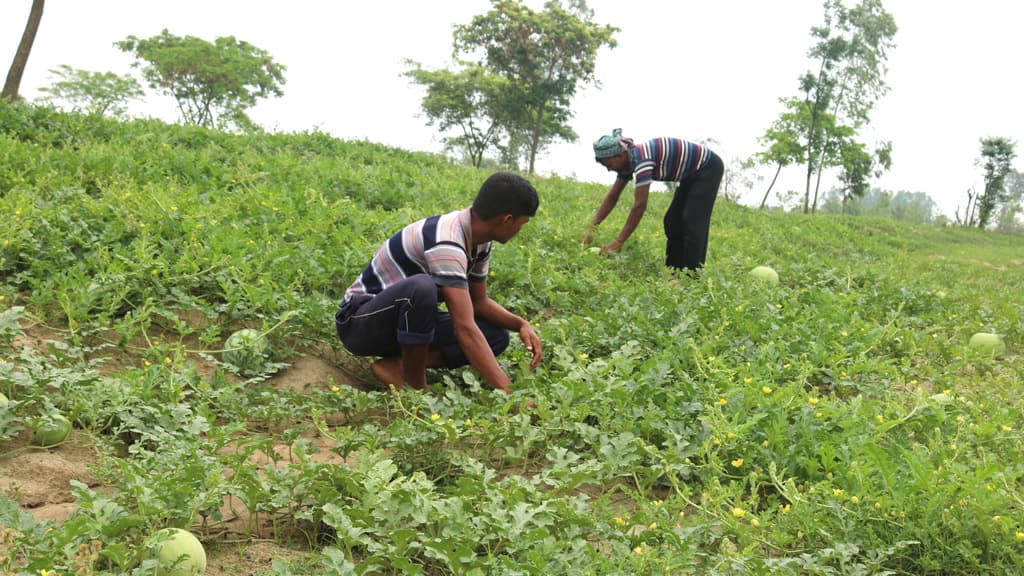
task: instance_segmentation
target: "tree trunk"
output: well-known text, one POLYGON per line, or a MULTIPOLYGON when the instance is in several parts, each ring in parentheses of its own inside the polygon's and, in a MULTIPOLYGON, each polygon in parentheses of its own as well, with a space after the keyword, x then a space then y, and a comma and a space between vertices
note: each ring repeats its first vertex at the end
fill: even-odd
MULTIPOLYGON (((821 178, 822 178, 822 170, 818 169, 815 187, 813 201, 811 205, 811 212, 812 214, 816 213, 816 207, 819 194, 821 178)), ((824 158, 822 160, 824 163, 824 158)))
POLYGON ((810 148, 808 151, 809 155, 805 183, 805 193, 803 209, 803 214, 808 214, 809 210, 810 192, 811 180, 813 173, 813 159, 810 155, 810 148))
POLYGON ((759 209, 764 209, 768 197, 773 187, 776 182, 777 178, 781 171, 782 163, 778 163, 776 172, 764 196, 760 205, 759 209))
POLYGON ((7 76, 0 98, 6 99, 13 102, 18 99, 21 79, 29 57, 33 43, 41 21, 44 5, 44 0, 33 0, 27 24, 7 76))

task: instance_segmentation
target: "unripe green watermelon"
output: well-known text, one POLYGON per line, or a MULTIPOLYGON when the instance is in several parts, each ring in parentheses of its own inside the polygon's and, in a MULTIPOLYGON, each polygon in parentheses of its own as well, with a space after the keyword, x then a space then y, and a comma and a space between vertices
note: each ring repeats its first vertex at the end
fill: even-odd
POLYGON ((266 339, 255 329, 246 328, 236 331, 226 340, 224 345, 223 360, 237 368, 238 372, 245 376, 253 376, 263 372, 269 360, 270 354, 270 348, 266 339))
POLYGON ((988 333, 981 332, 973 334, 970 339, 968 345, 971 350, 981 354, 994 357, 1001 355, 1005 352, 1005 343, 1000 335, 993 333, 988 333))
POLYGON ((205 571, 207 561, 206 554, 201 542, 192 534, 188 531, 176 528, 166 528, 156 533, 157 541, 154 552, 159 564, 156 574, 160 576, 201 576, 205 571))
POLYGON ((70 433, 72 426, 71 422, 61 414, 55 413, 46 416, 39 419, 32 428, 34 432, 33 441, 36 444, 42 446, 54 446, 63 442, 70 433))
POLYGON ((776 271, 770 267, 766 266, 757 266, 749 272, 750 276, 758 280, 771 285, 777 285, 779 282, 779 277, 776 271))

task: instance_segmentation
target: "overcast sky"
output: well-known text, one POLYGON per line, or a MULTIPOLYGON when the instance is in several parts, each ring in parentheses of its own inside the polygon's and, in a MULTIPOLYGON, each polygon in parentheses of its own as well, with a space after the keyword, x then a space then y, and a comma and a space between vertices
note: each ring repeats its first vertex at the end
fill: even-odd
MULTIPOLYGON (((231 35, 265 50, 287 68, 283 97, 261 102, 250 115, 265 128, 282 131, 320 130, 342 138, 371 140, 412 150, 441 151, 440 136, 426 126, 419 107, 422 92, 401 76, 408 57, 430 68, 451 66, 451 28, 489 10, 488 0, 289 0, 91 0, 49 0, 21 85, 22 96, 31 99, 54 80, 49 71, 63 64, 82 70, 131 73, 132 58, 112 45, 129 35, 148 38, 166 28, 173 34, 207 39, 231 35)), ((638 141, 663 135, 709 141, 728 164, 760 150, 758 139, 781 111, 779 98, 797 95, 798 77, 809 68, 810 27, 822 23, 822 0, 719 0, 707 3, 678 0, 589 0, 597 23, 617 26, 618 47, 599 52, 596 72, 602 86, 585 88, 575 99, 573 126, 581 140, 553 146, 538 161, 538 172, 608 183, 610 174, 592 160, 591 141, 617 127, 638 141)), ((872 127, 861 136, 868 143, 893 141, 894 168, 876 183, 884 189, 927 192, 948 216, 965 203, 967 188, 984 186, 977 163, 982 136, 1005 136, 1017 142, 1019 154, 1015 169, 1024 167, 1024 89, 1018 77, 1024 48, 1024 3, 1007 0, 977 0, 967 3, 885 0, 899 28, 887 78, 891 89, 872 113, 872 127)), ((5 75, 23 31, 32 0, 0 1, 0 64, 5 75)), ((150 95, 131 112, 175 121, 178 114, 173 100, 150 95)), ((778 187, 802 190, 802 170, 795 166, 784 170, 778 187)), ((773 170, 764 169, 766 180, 742 198, 743 203, 757 203, 773 170)), ((542 3, 530 0, 526 4, 538 10, 542 3)), ((827 177, 823 191, 836 182, 827 177)))

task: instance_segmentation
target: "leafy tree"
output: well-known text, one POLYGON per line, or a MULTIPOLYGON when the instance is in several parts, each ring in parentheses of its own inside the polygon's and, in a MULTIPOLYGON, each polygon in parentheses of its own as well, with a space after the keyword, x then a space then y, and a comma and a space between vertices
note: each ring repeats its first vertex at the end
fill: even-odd
POLYGON ((13 60, 8 72, 3 89, 0 93, 0 98, 12 101, 18 100, 21 79, 29 57, 42 17, 44 6, 44 0, 33 0, 27 23, 13 60))
POLYGON ((1024 211, 1024 173, 1014 171, 1007 176, 1006 197, 998 216, 995 229, 1000 232, 1024 235, 1024 223, 1018 218, 1024 211))
POLYGON ((425 70, 416 62, 407 59, 407 64, 413 67, 404 74, 414 82, 426 88, 426 93, 420 105, 428 120, 428 125, 436 126, 443 132, 456 131, 457 135, 444 138, 445 143, 451 147, 462 151, 474 167, 480 168, 487 151, 495 145, 504 127, 503 100, 508 84, 506 79, 488 72, 485 67, 464 62, 460 71, 440 70, 425 70))
POLYGON ((192 36, 180 37, 170 34, 166 29, 159 35, 144 39, 131 36, 114 44, 123 51, 133 53, 137 60, 133 66, 142 68, 143 76, 151 88, 175 98, 185 123, 205 126, 230 125, 249 130, 254 127, 245 112, 261 98, 282 95, 281 85, 285 82, 283 74, 286 67, 275 62, 266 51, 231 36, 218 38, 212 43, 192 36))
POLYGON ((984 228, 989 224, 997 209, 1009 199, 1006 184, 1007 178, 1012 172, 1012 162, 1016 155, 1015 142, 1005 137, 988 137, 981 139, 981 157, 979 161, 985 172, 984 180, 985 184, 984 190, 977 199, 977 224, 979 228, 984 228))
POLYGON ((141 98, 144 94, 142 87, 136 79, 130 76, 121 76, 111 72, 96 72, 74 69, 67 65, 63 65, 49 72, 60 79, 50 86, 42 88, 42 92, 49 94, 44 100, 60 100, 68 102, 74 109, 83 111, 89 114, 101 116, 108 114, 115 117, 123 117, 126 113, 126 105, 129 100, 141 98))
MULTIPOLYGON (((838 156, 840 160, 840 170, 839 179, 843 185, 843 199, 844 205, 849 199, 862 196, 869 189, 869 179, 879 177, 883 171, 891 168, 891 143, 885 143, 875 150, 874 154, 870 153, 862 143, 854 141, 850 136, 843 139, 835 141, 839 148, 838 156)), ((836 131, 839 135, 844 133, 836 131)))
MULTIPOLYGON (((864 0, 849 9, 839 0, 826 0, 824 4, 824 24, 810 30, 815 42, 807 54, 817 65, 817 70, 805 73, 800 79, 801 97, 783 99, 784 111, 762 139, 769 149, 760 155, 762 161, 778 164, 779 168, 799 160, 806 164, 803 211, 815 212, 822 171, 830 167, 840 167, 843 171, 844 186, 848 188, 854 183, 860 191, 864 188, 863 177, 872 172, 865 159, 863 146, 853 141, 860 128, 869 123, 869 115, 878 99, 889 90, 885 82, 887 53, 892 47, 896 29, 895 20, 884 9, 880 0, 864 0), (811 199, 811 185, 817 175, 813 203, 811 199)), ((879 156, 870 166, 886 167, 890 159, 879 156)))
POLYGON ((785 110, 760 139, 766 150, 755 154, 753 158, 763 164, 776 164, 776 171, 760 203, 760 209, 764 209, 769 195, 777 180, 782 168, 798 162, 803 162, 806 150, 799 140, 799 127, 807 122, 801 116, 809 112, 800 99, 782 99, 785 110))
POLYGON ((579 86, 588 83, 599 85, 594 74, 597 50, 603 46, 615 47, 615 27, 593 24, 593 13, 583 0, 571 0, 567 10, 556 0, 546 1, 543 12, 536 12, 513 0, 492 0, 492 9, 486 14, 475 17, 469 24, 457 26, 454 33, 454 55, 476 58, 478 65, 507 81, 506 90, 502 99, 501 118, 492 118, 503 125, 507 142, 503 149, 505 159, 514 160, 523 150, 528 160, 528 171, 534 172, 536 156, 546 145, 559 140, 575 141, 578 137, 568 124, 572 116, 571 101, 579 86))

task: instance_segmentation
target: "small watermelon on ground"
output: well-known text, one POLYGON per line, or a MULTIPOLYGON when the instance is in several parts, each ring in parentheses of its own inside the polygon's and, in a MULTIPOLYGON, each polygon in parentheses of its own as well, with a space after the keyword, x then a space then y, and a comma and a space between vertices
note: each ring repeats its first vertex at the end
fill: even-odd
POLYGON ((207 561, 205 550, 200 541, 190 532, 176 528, 166 528, 156 533, 155 555, 159 565, 157 571, 158 576, 199 576, 205 573, 207 561))
POLYGON ((270 348, 266 339, 259 331, 249 328, 236 331, 225 341, 222 360, 233 366, 244 376, 252 376, 262 373, 266 368, 270 355, 270 348))
POLYGON ((68 436, 72 428, 71 422, 64 416, 58 413, 54 413, 38 419, 32 427, 34 433, 33 438, 34 443, 41 446, 54 446, 63 442, 68 436))

